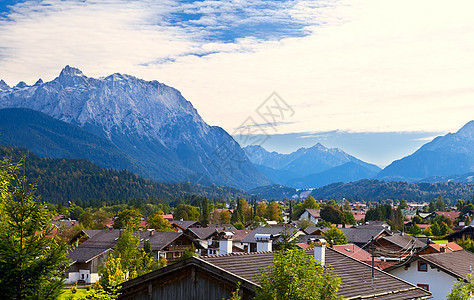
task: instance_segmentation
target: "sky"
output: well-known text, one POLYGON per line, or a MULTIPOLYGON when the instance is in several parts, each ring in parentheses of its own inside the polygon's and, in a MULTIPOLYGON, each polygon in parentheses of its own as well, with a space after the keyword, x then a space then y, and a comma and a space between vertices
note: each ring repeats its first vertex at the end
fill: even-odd
POLYGON ((363 160, 382 166, 411 153, 436 136, 456 131, 474 117, 474 17, 474 3, 470 0, 443 1, 439 0, 296 0, 292 1, 278 0, 179 1, 169 0, 0 0, 0 78, 12 86, 22 81, 32 85, 40 78, 46 81, 54 79, 65 65, 75 66, 91 77, 99 77, 118 72, 129 74, 148 80, 156 80, 176 88, 193 104, 207 123, 223 127, 242 144, 260 144, 268 150, 288 153, 319 142, 328 147, 337 147, 363 160))

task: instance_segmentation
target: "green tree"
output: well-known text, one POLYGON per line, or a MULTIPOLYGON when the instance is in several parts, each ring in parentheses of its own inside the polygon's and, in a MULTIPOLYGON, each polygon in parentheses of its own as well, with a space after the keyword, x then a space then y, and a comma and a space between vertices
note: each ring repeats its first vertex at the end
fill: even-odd
POLYGON ((181 219, 185 220, 194 221, 198 221, 200 216, 200 213, 198 208, 194 206, 183 204, 179 204, 174 212, 174 219, 177 220, 181 219))
POLYGON ((272 265, 268 268, 261 271, 257 278, 261 288, 257 289, 255 299, 260 300, 272 300, 277 299, 281 300, 318 299, 343 299, 337 295, 340 284, 340 278, 329 269, 325 269, 317 263, 313 256, 306 256, 304 250, 286 250, 275 253, 272 265))
POLYGON ((230 224, 231 220, 231 215, 229 211, 228 210, 224 210, 220 212, 220 220, 221 224, 230 224))
POLYGON ((185 260, 191 257, 194 257, 198 255, 196 253, 196 249, 193 243, 191 247, 192 248, 186 248, 183 254, 180 258, 180 260, 185 260))
POLYGON ((333 224, 341 224, 342 218, 343 213, 342 212, 339 208, 331 205, 326 205, 322 210, 321 208, 320 214, 322 219, 333 224))
POLYGON ((471 300, 473 295, 474 295, 474 280, 471 274, 468 274, 468 278, 466 280, 460 279, 454 283, 453 287, 447 297, 448 300, 471 300))
POLYGON ((268 205, 265 213, 265 217, 269 220, 277 221, 281 222, 282 220, 282 209, 280 205, 276 202, 273 201, 268 205))
POLYGON ((210 217, 209 205, 207 197, 203 197, 203 199, 201 205, 201 214, 200 221, 205 227, 208 223, 209 225, 210 217))
POLYGON ((466 250, 474 253, 474 241, 469 238, 465 238, 457 240, 455 242, 464 249, 466 250))
POLYGON ((439 194, 436 202, 435 205, 436 210, 443 211, 445 210, 446 206, 443 200, 443 198, 441 194, 439 194))
POLYGON ((414 224, 413 226, 409 227, 408 228, 408 233, 415 236, 421 234, 422 232, 418 225, 414 224))
POLYGON ((173 231, 173 227, 169 221, 164 219, 161 213, 161 211, 158 211, 147 220, 149 225, 149 228, 154 229, 158 231, 173 231))
POLYGON ((233 223, 233 226, 238 230, 244 230, 245 228, 244 224, 240 223, 242 222, 236 222, 238 223, 233 223))
POLYGON ((433 235, 432 231, 430 227, 427 228, 423 230, 423 234, 427 236, 431 236, 433 235))
POLYGON ((79 219, 81 215, 84 211, 84 209, 82 207, 74 205, 72 205, 69 211, 70 213, 69 217, 74 220, 79 220, 79 219))
POLYGON ((401 203, 397 206, 400 207, 402 209, 406 209, 408 208, 407 201, 404 199, 403 199, 399 202, 401 203))
POLYGON ((132 231, 134 230, 138 230, 140 226, 142 216, 141 215, 137 210, 133 209, 126 209, 118 213, 117 217, 114 221, 114 223, 113 228, 118 229, 124 229, 132 231))
MULTIPOLYGON (((14 164, 9 159, 4 159, 0 164, 0 294, 2 299, 56 299, 61 292, 63 285, 62 277, 68 264, 67 255, 69 244, 62 242, 57 237, 51 237, 53 228, 51 223, 52 215, 41 201, 39 197, 35 195, 36 189, 36 184, 28 184, 26 177, 16 175, 22 163, 14 164)), ((23 174, 25 174, 25 167, 23 163, 23 174)))
POLYGON ((279 250, 283 250, 296 249, 297 247, 295 239, 295 236, 294 236, 297 231, 285 225, 284 226, 279 239, 277 243, 277 246, 279 250))
POLYGON ((303 204, 303 206, 306 210, 306 208, 311 209, 315 209, 319 208, 319 204, 318 204, 313 196, 309 195, 308 196, 305 200, 303 204))
POLYGON ((315 224, 308 219, 304 219, 302 220, 297 222, 298 228, 304 231, 307 228, 313 226, 315 226, 315 224))
POLYGON ((356 221, 354 215, 349 211, 344 211, 342 215, 341 222, 342 224, 349 225, 355 225, 356 223, 356 221))
POLYGON ((439 226, 438 223, 434 223, 430 228, 433 235, 436 236, 441 236, 442 234, 439 226))
POLYGON ((122 267, 121 258, 110 255, 104 264, 99 270, 99 284, 102 289, 109 294, 116 295, 121 283, 123 283, 126 279, 126 275, 122 267))
POLYGON ((98 210, 92 214, 93 228, 99 230, 106 229, 106 224, 107 224, 109 220, 109 216, 108 215, 104 210, 100 209, 98 210))
POLYGON ((92 215, 92 213, 90 209, 85 210, 80 216, 79 220, 80 224, 82 224, 85 229, 92 229, 94 225, 92 215))
POLYGON ((327 240, 325 241, 331 242, 335 245, 340 245, 347 244, 347 239, 343 232, 339 229, 335 227, 331 227, 333 228, 328 229, 322 233, 323 238, 327 240))

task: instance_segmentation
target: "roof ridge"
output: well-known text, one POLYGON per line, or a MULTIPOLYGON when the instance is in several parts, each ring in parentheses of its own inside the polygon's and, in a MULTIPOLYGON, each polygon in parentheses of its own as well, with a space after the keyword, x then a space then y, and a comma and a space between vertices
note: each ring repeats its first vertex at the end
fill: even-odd
POLYGON ((209 255, 203 256, 199 256, 202 258, 211 258, 222 257, 239 256, 250 255, 261 254, 270 253, 274 253, 277 251, 262 251, 260 252, 234 252, 226 254, 209 255))

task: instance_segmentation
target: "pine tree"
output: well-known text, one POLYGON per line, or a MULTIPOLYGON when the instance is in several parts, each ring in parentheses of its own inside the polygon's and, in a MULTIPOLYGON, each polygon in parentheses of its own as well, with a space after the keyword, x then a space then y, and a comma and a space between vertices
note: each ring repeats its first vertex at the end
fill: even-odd
MULTIPOLYGON (((59 295, 63 286, 62 277, 68 264, 67 255, 69 245, 60 241, 58 237, 51 237, 53 227, 51 223, 52 216, 38 196, 35 195, 36 188, 35 184, 28 184, 25 176, 20 176, 16 174, 21 164, 13 164, 5 158, 0 164, 0 281, 0 294, 2 299, 23 299, 27 298, 42 299, 56 299, 59 295)), ((25 167, 23 163, 23 174, 25 174, 25 167)))

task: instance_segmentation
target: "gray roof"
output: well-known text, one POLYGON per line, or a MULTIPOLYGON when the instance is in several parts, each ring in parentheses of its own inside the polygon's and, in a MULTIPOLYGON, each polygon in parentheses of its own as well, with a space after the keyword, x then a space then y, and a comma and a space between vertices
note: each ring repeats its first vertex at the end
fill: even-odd
POLYGON ((349 243, 364 244, 371 240, 372 237, 376 238, 377 237, 384 232, 389 232, 382 226, 358 226, 360 227, 344 228, 341 229, 345 235, 349 243))
POLYGON ((304 230, 303 231, 307 234, 311 234, 315 232, 315 231, 319 229, 320 230, 324 231, 329 228, 321 227, 310 226, 308 227, 304 230))
POLYGON ((68 258, 74 262, 87 263, 89 262, 96 257, 102 254, 112 250, 111 248, 104 248, 84 247, 80 246, 76 248, 68 255, 68 258))
MULTIPOLYGON (((332 266, 335 272, 341 279, 341 285, 338 294, 347 299, 401 299, 424 299, 432 297, 430 293, 398 278, 378 269, 374 269, 375 277, 372 284, 371 274, 372 270, 370 266, 329 248, 326 251, 326 264, 332 266)), ((273 260, 274 252, 261 252, 259 253, 237 253, 226 255, 203 257, 201 259, 226 271, 243 278, 258 285, 255 275, 272 264, 273 260)), ((313 250, 308 250, 306 255, 313 255, 313 250)))
POLYGON ((437 266, 445 271, 454 275, 459 278, 467 279, 467 274, 472 273, 471 269, 474 268, 474 254, 468 251, 464 250, 459 251, 421 255, 420 258, 428 262, 437 266))
POLYGON ((199 222, 197 221, 192 221, 182 220, 184 221, 179 220, 177 221, 172 221, 171 224, 175 224, 180 226, 181 227, 186 229, 190 227, 191 226, 192 226, 199 222))
MULTIPOLYGON (((149 231, 140 231, 135 233, 139 233, 141 241, 139 246, 142 247, 145 240, 149 239, 152 249, 153 250, 161 250, 183 234, 182 232, 171 232, 149 231)), ((101 230, 80 245, 76 249, 81 247, 100 248, 104 249, 111 248, 115 248, 116 243, 121 231, 121 230, 116 229, 114 230, 101 230)))
POLYGON ((413 247, 414 244, 414 249, 420 249, 426 247, 427 245, 426 243, 410 235, 406 234, 401 235, 398 231, 392 235, 387 236, 380 238, 386 240, 398 246, 403 249, 407 249, 413 247))
MULTIPOLYGON (((255 236, 257 234, 268 234, 276 236, 278 236, 282 233, 283 229, 283 226, 271 226, 267 227, 259 227, 254 230, 247 235, 241 242, 244 243, 255 243, 257 242, 255 236)), ((295 228, 289 227, 288 230, 290 232, 294 232, 299 231, 295 228)), ((273 240, 274 243, 277 240, 273 240)))
POLYGON ((469 270, 474 266, 474 254, 468 251, 464 250, 450 252, 427 254, 413 257, 409 260, 400 264, 388 268, 385 270, 390 271, 402 267, 415 261, 420 260, 424 261, 431 265, 433 265, 437 267, 441 270, 459 279, 460 278, 467 279, 467 275, 473 271, 469 270))
POLYGON ((214 234, 218 232, 219 231, 215 228, 187 228, 186 232, 190 232, 199 239, 203 240, 207 239, 214 234))

